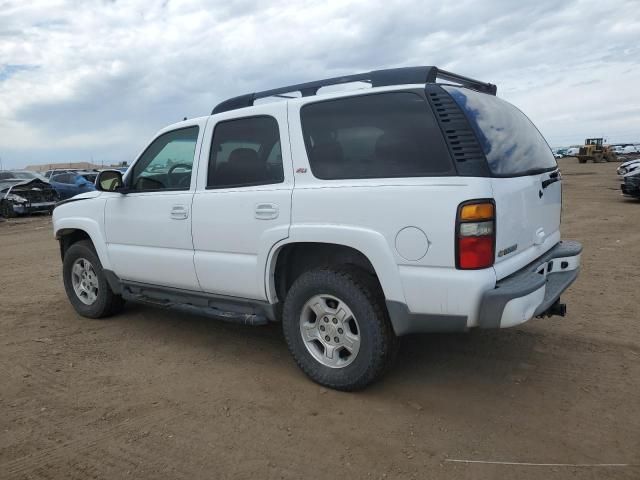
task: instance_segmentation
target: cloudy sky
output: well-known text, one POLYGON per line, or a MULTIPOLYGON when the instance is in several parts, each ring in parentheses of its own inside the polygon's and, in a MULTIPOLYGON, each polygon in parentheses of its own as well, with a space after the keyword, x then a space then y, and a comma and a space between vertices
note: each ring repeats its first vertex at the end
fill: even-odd
POLYGON ((498 94, 526 111, 554 147, 580 142, 587 136, 606 136, 611 141, 640 141, 640 6, 638 0, 576 1, 547 0, 439 1, 422 2, 394 0, 266 2, 247 0, 205 0, 131 1, 0 0, 0 156, 6 168, 38 163, 94 160, 98 162, 131 161, 159 128, 183 118, 206 115, 217 102, 229 96, 286 84, 387 67, 417 65, 434 65, 498 84, 498 94))

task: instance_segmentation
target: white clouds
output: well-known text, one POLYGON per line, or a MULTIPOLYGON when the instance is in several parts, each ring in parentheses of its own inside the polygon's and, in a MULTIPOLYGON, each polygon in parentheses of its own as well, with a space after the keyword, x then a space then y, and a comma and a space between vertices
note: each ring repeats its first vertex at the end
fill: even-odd
POLYGON ((498 84, 498 94, 520 106, 537 124, 552 144, 574 143, 584 137, 603 133, 615 139, 640 138, 639 48, 640 14, 635 1, 599 2, 538 0, 534 2, 491 1, 425 2, 394 1, 284 2, 235 1, 99 2, 98 1, 0 1, 0 156, 14 164, 59 160, 84 160, 90 155, 99 160, 130 160, 156 130, 183 117, 207 114, 220 99, 249 91, 346 73, 402 65, 433 64, 498 84))

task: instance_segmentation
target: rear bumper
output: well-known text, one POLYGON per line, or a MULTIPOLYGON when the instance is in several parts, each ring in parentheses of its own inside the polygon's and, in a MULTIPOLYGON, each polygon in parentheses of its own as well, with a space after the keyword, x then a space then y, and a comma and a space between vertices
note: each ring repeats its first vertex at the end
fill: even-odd
POLYGON ((481 300, 478 318, 478 327, 483 328, 504 328, 519 325, 536 316, 542 315, 559 299, 561 294, 574 282, 578 275, 580 268, 580 259, 582 246, 579 242, 571 241, 563 241, 525 267, 506 278, 497 282, 495 288, 487 291, 483 295, 481 300))

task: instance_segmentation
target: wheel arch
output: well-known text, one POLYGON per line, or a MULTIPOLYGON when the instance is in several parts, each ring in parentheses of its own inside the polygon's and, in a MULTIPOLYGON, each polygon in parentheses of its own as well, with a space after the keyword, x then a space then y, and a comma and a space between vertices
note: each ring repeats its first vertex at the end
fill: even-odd
POLYGON ((55 229, 55 238, 59 241, 61 258, 64 259, 64 255, 67 249, 76 242, 87 239, 91 241, 102 265, 103 269, 111 270, 111 265, 108 256, 105 243, 98 224, 92 220, 83 220, 82 222, 60 221, 56 222, 55 229))
POLYGON ((286 290, 300 273, 321 266, 351 265, 375 275, 387 300, 405 301, 395 260, 386 240, 380 233, 360 228, 347 228, 335 225, 316 225, 299 228, 292 227, 289 237, 272 248, 267 260, 265 276, 265 284, 267 299, 273 303, 281 301, 286 290))

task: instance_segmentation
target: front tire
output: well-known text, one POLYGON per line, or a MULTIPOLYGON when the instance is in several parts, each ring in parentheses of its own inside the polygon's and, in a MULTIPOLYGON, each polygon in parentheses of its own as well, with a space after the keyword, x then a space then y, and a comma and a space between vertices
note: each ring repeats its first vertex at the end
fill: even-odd
POLYGON ((10 203, 7 201, 3 201, 0 205, 0 216, 2 216, 6 218, 15 218, 17 215, 14 210, 10 203))
POLYGON ((380 377, 394 356, 396 339, 390 324, 380 289, 366 278, 367 273, 327 269, 319 269, 306 272, 296 279, 286 296, 283 312, 283 328, 286 341, 295 361, 308 377, 320 384, 333 389, 350 391, 362 389, 380 377))
POLYGON ((104 274, 100 261, 90 241, 83 240, 73 244, 65 252, 63 264, 63 279, 66 292, 71 303, 78 314, 88 318, 101 318, 109 316, 120 311, 124 303, 122 297, 113 293, 104 274))

